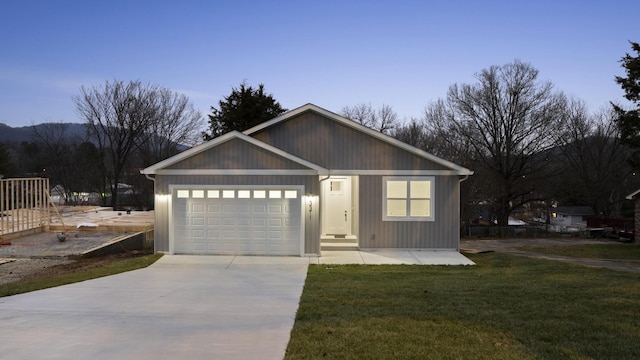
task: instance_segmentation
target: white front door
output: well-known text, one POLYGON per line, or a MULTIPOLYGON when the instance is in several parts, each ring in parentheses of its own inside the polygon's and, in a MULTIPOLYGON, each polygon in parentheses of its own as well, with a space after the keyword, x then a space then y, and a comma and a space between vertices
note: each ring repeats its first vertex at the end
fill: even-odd
POLYGON ((323 222, 323 234, 330 235, 349 235, 351 212, 350 202, 351 182, 347 176, 342 178, 331 178, 323 182, 323 196, 322 198, 324 211, 323 222))

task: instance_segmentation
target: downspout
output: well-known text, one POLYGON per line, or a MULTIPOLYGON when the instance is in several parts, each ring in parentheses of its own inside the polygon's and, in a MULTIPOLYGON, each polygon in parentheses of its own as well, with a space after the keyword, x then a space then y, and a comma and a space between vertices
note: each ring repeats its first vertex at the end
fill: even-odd
MULTIPOLYGON (((156 188, 155 177, 151 177, 148 173, 143 173, 143 170, 139 170, 147 179, 152 181, 154 185, 153 184, 154 192, 153 200, 154 204, 154 223, 153 228, 154 238, 155 236, 155 224, 157 220, 155 217, 157 214, 156 210, 157 206, 157 198, 155 194, 156 192, 156 188)), ((147 237, 147 233, 145 230, 145 236, 144 240, 145 246, 144 244, 145 247, 148 239, 147 237)), ((154 254, 156 251, 155 240, 153 244, 153 248, 154 254)))
MULTIPOLYGON (((464 177, 459 179, 459 186, 461 186, 461 183, 467 180, 468 180, 468 179, 470 175, 465 175, 464 177)), ((458 249, 456 250, 460 251, 459 241, 458 243, 458 249)), ((470 229, 469 230, 470 232, 470 229)))
POLYGON ((327 173, 326 178, 324 178, 320 179, 321 184, 322 182, 327 180, 331 178, 331 175, 330 171, 331 173, 330 169, 327 169, 327 173))
MULTIPOLYGON (((325 178, 321 178, 320 181, 320 192, 322 192, 322 182, 323 182, 331 178, 331 170, 329 169, 327 169, 327 173, 325 178)), ((319 245, 320 249, 319 250, 319 254, 321 257, 321 245, 322 247, 321 240, 320 239, 319 245)), ((318 196, 318 200, 320 197, 320 193, 318 196)), ((321 226, 319 223, 318 225, 321 227, 321 226)))

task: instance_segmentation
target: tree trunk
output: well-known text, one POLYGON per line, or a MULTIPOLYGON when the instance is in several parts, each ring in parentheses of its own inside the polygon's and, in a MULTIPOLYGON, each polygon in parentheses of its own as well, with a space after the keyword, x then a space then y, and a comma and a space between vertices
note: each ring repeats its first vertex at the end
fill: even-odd
POLYGON ((505 198, 503 198, 499 200, 499 206, 496 213, 497 221, 497 225, 500 227, 507 227, 508 225, 508 220, 510 213, 509 201, 505 198))

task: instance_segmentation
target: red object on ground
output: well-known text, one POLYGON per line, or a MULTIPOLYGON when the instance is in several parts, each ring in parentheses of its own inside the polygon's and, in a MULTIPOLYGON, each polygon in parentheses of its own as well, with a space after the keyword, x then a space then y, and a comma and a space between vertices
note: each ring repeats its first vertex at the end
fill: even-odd
POLYGON ((11 245, 11 242, 5 241, 7 242, 0 242, 0 246, 11 245))

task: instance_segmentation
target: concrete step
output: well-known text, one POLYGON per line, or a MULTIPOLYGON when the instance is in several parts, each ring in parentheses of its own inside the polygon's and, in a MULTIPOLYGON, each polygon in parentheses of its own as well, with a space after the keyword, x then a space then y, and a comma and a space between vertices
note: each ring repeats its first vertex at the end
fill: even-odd
POLYGON ((344 243, 353 244, 357 244, 358 243, 357 238, 353 237, 349 238, 342 238, 326 237, 322 237, 321 239, 321 243, 324 244, 340 244, 344 243))
POLYGON ((332 251, 330 250, 339 251, 353 251, 358 250, 358 246, 357 242, 351 242, 343 243, 335 242, 327 243, 323 241, 321 244, 321 250, 325 251, 332 251))

